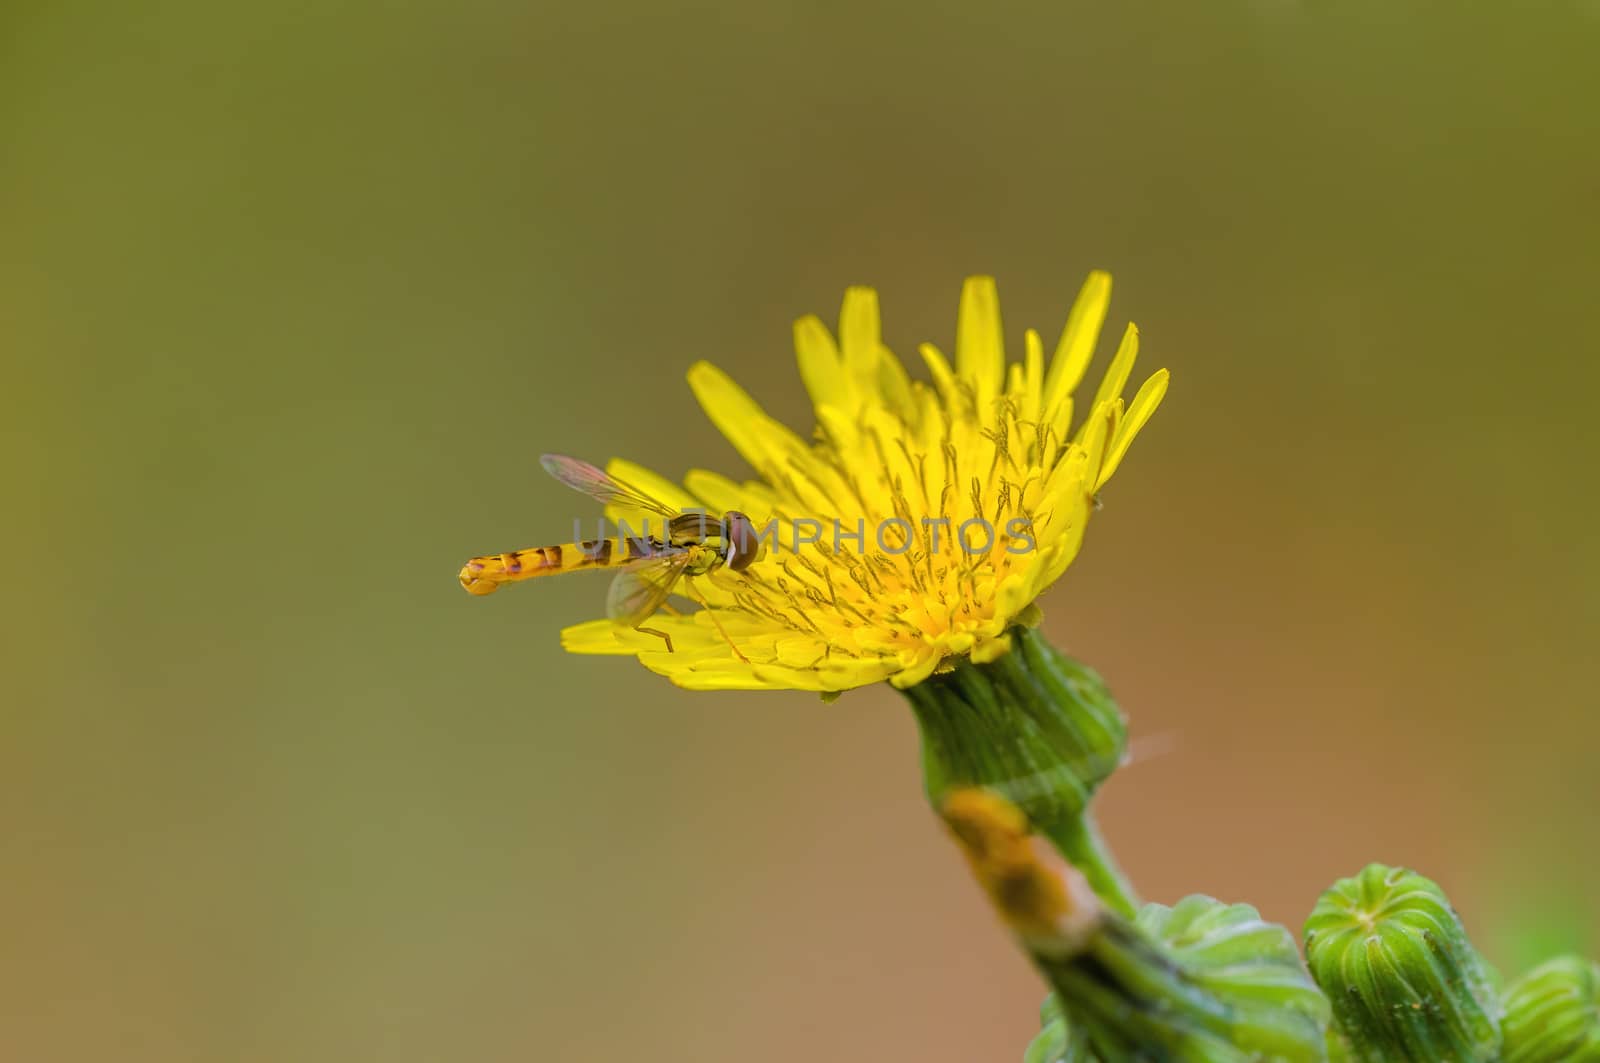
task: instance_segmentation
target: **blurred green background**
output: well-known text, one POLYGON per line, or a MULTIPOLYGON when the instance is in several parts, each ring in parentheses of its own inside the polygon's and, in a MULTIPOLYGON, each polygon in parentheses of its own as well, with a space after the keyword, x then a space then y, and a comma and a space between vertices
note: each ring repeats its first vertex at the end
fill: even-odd
POLYGON ((889 689, 862 690, 828 707, 803 694, 685 694, 626 661, 563 656, 556 630, 599 611, 604 581, 580 579, 471 600, 454 580, 464 557, 564 537, 574 499, 536 468, 542 450, 743 471, 681 382, 693 359, 711 357, 802 430, 811 424, 790 355, 790 320, 813 310, 832 320, 846 284, 878 285, 892 347, 950 341, 961 278, 997 274, 1008 329, 1055 333, 1087 269, 1115 272, 1111 332, 1133 318, 1174 389, 1108 493, 1079 563, 1045 602, 1050 635, 1112 681, 1145 755, 1105 790, 1101 818, 1128 870, 1154 900, 1205 890, 1298 927, 1322 887, 1373 859, 1413 864, 1440 880, 1493 960, 1512 971, 1548 947, 1594 947, 1598 561, 1595 552, 1600 239, 1600 5, 1224 0, 1211 3, 918 6, 419 3, 127 4, 10 0, 0 14, 0 330, 6 581, 0 784, 0 1058, 37 1061, 848 1060, 1018 1058, 1042 995, 921 803, 911 714, 889 689))

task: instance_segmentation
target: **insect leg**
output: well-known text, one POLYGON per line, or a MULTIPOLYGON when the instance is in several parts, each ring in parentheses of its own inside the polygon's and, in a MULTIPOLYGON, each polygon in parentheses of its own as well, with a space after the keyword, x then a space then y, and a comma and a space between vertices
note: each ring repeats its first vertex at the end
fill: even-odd
POLYGON ((633 630, 643 633, 654 635, 660 637, 665 641, 667 652, 675 652, 670 635, 662 630, 639 626, 633 630))

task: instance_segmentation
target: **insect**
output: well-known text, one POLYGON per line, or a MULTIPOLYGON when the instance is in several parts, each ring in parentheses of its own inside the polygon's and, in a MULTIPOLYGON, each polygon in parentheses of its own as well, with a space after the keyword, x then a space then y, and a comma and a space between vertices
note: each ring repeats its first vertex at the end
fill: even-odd
MULTIPOLYGON (((550 453, 541 457, 541 466, 556 479, 607 506, 614 505, 656 516, 660 523, 616 538, 531 548, 470 559, 458 574, 462 587, 474 595, 490 594, 506 583, 588 569, 618 569, 607 596, 607 616, 617 623, 664 639, 669 652, 674 650, 668 633, 644 626, 660 608, 672 609, 667 600, 680 585, 704 607, 706 603, 683 578, 705 575, 721 567, 735 573, 744 571, 765 553, 754 523, 745 514, 730 510, 719 518, 706 512, 683 512, 579 459, 550 453), (645 534, 659 529, 660 535, 645 534)), ((713 622, 740 658, 745 659, 711 612, 713 622)))

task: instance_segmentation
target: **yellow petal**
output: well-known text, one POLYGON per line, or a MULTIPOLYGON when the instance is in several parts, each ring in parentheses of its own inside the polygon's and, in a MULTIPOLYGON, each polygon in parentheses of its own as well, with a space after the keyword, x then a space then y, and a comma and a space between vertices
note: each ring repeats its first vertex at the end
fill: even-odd
POLYGON ((999 637, 985 640, 974 647, 971 653, 971 658, 974 663, 982 664, 992 662, 1011 650, 1012 641, 1009 635, 1004 635, 999 637))
POLYGON ((976 276, 967 279, 963 287, 958 315, 956 351, 956 373, 972 387, 979 417, 987 416, 1004 382, 1004 339, 996 285, 992 277, 976 276))
POLYGON ((1054 456, 1072 438, 1071 424, 1075 409, 1075 401, 1072 396, 1068 396, 1056 406, 1045 422, 1045 439, 1052 446, 1044 455, 1043 464, 1048 467, 1054 456))
POLYGON ((1102 466, 1106 448, 1116 413, 1115 403, 1103 402, 1095 407, 1086 421, 1082 433, 1082 446, 1087 456, 1086 465, 1087 470, 1099 470, 1102 466))
POLYGON ((880 348, 878 364, 878 391, 883 397, 884 407, 909 423, 915 424, 917 411, 910 379, 900 359, 886 348, 880 348))
POLYGON ((877 400, 880 396, 879 366, 881 335, 877 293, 870 287, 852 287, 846 292, 841 310, 839 332, 845 372, 852 384, 856 403, 845 408, 854 416, 860 402, 877 400))
POLYGON ((922 653, 905 667, 889 677, 892 685, 899 689, 907 689, 926 680, 942 662, 942 656, 935 651, 929 650, 922 653))
POLYGON ((1037 425, 1039 420, 1043 394, 1043 363, 1042 340, 1038 332, 1030 327, 1025 334, 1024 389, 1019 415, 1021 422, 1037 425))
POLYGON ((880 681, 888 676, 894 664, 880 660, 853 662, 848 666, 822 669, 789 667, 762 663, 741 662, 731 657, 724 661, 691 663, 665 653, 640 655, 641 663, 681 687, 699 690, 735 689, 791 689, 815 691, 840 691, 880 681))
POLYGON ((1162 369, 1146 380, 1135 396, 1118 428, 1102 466, 1096 490, 1108 480, 1117 469, 1135 437, 1159 406, 1167 390, 1169 375, 1167 369, 1162 369))
POLYGON ((1139 335, 1137 327, 1129 322, 1112 363, 1102 380, 1094 401, 1094 407, 1115 398, 1120 397, 1133 368, 1139 350, 1139 335))
POLYGON ((1108 308, 1112 283, 1110 275, 1100 270, 1089 275, 1072 307, 1055 352, 1045 383, 1042 408, 1045 416, 1050 417, 1058 405, 1074 392, 1089 364, 1108 308))
POLYGON ((693 494, 704 501, 707 507, 719 514, 734 510, 749 513, 752 508, 751 501, 739 484, 729 478, 708 470, 695 469, 686 474, 684 482, 687 489, 693 494))
POLYGON ((702 361, 691 367, 688 376, 690 386, 708 417, 747 462, 764 473, 781 469, 791 454, 808 449, 793 432, 772 420, 750 396, 724 373, 709 363, 702 361))
POLYGON ((815 315, 807 315, 794 323, 794 340, 800 376, 814 403, 840 406, 852 403, 852 389, 833 340, 820 320, 815 315))
POLYGON ((928 368, 940 397, 947 411, 953 416, 964 415, 966 404, 962 397, 958 381, 947 360, 941 351, 929 342, 919 345, 919 352, 928 368))
POLYGON ((819 664, 827 655, 828 643, 815 637, 797 635, 777 640, 776 646, 776 663, 793 668, 811 668, 819 664))
MULTIPOLYGON (((651 670, 667 678, 676 685, 690 690, 721 690, 796 689, 793 685, 778 680, 759 677, 752 668, 720 670, 696 670, 681 666, 675 661, 641 657, 640 662, 651 670)), ((798 689, 813 689, 807 686, 798 689)))
MULTIPOLYGON (((594 620, 567 627, 561 634, 563 648, 572 653, 595 654, 630 654, 667 653, 663 639, 658 635, 640 631, 609 620, 594 620)), ((648 626, 664 632, 673 639, 673 655, 685 661, 728 652, 726 644, 710 625, 699 625, 694 618, 698 613, 693 616, 664 614, 653 617, 648 626)))
POLYGON ((608 654, 631 655, 635 651, 617 639, 618 626, 610 620, 601 619, 581 623, 564 628, 561 633, 561 645, 566 651, 577 654, 608 654))
POLYGON ((855 448, 859 442, 859 423, 856 412, 825 404, 817 404, 814 411, 819 427, 833 446, 843 451, 855 448))

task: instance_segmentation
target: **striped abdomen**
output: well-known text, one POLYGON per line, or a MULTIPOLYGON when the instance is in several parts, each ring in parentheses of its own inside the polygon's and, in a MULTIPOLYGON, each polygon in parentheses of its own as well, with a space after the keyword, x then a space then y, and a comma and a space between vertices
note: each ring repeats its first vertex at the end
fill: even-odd
POLYGON ((491 593, 504 583, 587 569, 613 567, 664 554, 672 549, 653 539, 625 539, 620 542, 605 539, 560 545, 530 548, 513 552, 470 559, 459 573, 460 583, 470 593, 480 595, 491 593))

